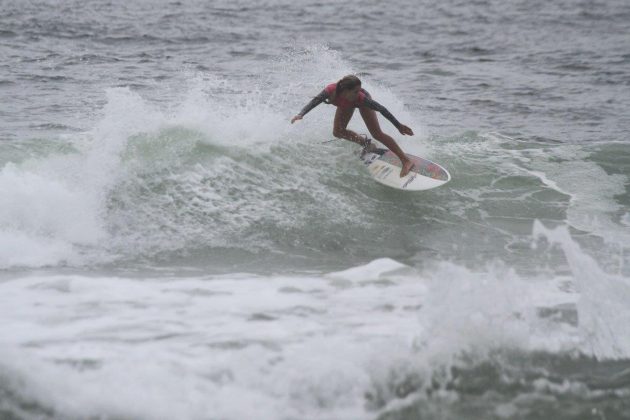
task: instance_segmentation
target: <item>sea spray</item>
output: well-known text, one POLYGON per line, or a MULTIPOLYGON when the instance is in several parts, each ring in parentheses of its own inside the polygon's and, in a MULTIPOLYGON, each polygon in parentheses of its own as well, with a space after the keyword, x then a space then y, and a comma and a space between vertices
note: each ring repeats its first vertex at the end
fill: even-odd
POLYGON ((593 258, 584 252, 578 244, 571 238, 567 227, 561 226, 550 230, 537 220, 534 224, 534 238, 545 238, 548 242, 561 248, 569 265, 579 296, 577 304, 579 333, 582 339, 582 345, 581 350, 587 354, 603 359, 624 359, 630 357, 630 311, 627 306, 630 301, 630 280, 619 274, 612 274, 605 272, 593 258))

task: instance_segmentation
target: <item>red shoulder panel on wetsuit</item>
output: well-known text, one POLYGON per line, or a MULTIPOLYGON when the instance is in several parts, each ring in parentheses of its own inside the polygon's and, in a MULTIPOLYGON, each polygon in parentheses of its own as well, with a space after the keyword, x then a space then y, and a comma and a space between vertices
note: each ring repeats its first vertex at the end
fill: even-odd
MULTIPOLYGON (((364 92, 360 91, 357 98, 353 103, 340 96, 330 103, 336 106, 343 108, 358 107, 362 105, 366 96, 364 92)), ((326 86, 325 89, 328 94, 331 95, 336 91, 337 83, 333 83, 326 86)))
POLYGON ((360 91, 358 95, 357 101, 357 106, 363 105, 364 101, 366 97, 365 93, 362 91, 360 91))

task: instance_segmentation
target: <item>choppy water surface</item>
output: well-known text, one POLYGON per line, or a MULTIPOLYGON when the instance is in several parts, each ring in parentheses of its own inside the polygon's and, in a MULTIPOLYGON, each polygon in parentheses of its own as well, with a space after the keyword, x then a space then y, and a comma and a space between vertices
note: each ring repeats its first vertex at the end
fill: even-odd
MULTIPOLYGON (((313 419, 519 418, 598 419, 630 418, 630 197, 628 189, 630 172, 630 55, 627 48, 630 8, 625 2, 399 2, 386 6, 379 2, 59 2, 0 1, 0 325, 0 418, 66 419, 70 418, 313 419), (417 134, 411 138, 396 137, 405 150, 442 163, 454 177, 447 186, 416 194, 395 191, 372 182, 349 142, 331 141, 333 107, 321 105, 293 126, 289 120, 323 85, 357 72, 372 95, 417 134)), ((357 112, 349 127, 367 132, 357 112)), ((395 129, 381 117, 382 128, 394 135, 395 129)))

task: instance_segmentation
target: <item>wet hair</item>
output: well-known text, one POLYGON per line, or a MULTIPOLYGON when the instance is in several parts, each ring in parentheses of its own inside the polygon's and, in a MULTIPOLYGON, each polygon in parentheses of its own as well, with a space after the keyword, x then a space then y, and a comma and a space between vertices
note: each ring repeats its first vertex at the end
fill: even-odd
POLYGON ((361 86, 361 81, 357 76, 353 75, 347 75, 338 81, 336 87, 335 94, 336 96, 345 90, 353 89, 357 86, 361 86))

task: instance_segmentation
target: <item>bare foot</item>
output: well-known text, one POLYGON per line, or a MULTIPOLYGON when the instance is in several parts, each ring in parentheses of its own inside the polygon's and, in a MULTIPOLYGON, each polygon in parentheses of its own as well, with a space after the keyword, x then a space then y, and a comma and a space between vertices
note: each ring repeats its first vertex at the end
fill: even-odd
POLYGON ((400 176, 401 178, 405 176, 410 172, 414 165, 414 164, 411 160, 407 159, 403 164, 400 174, 400 176))

